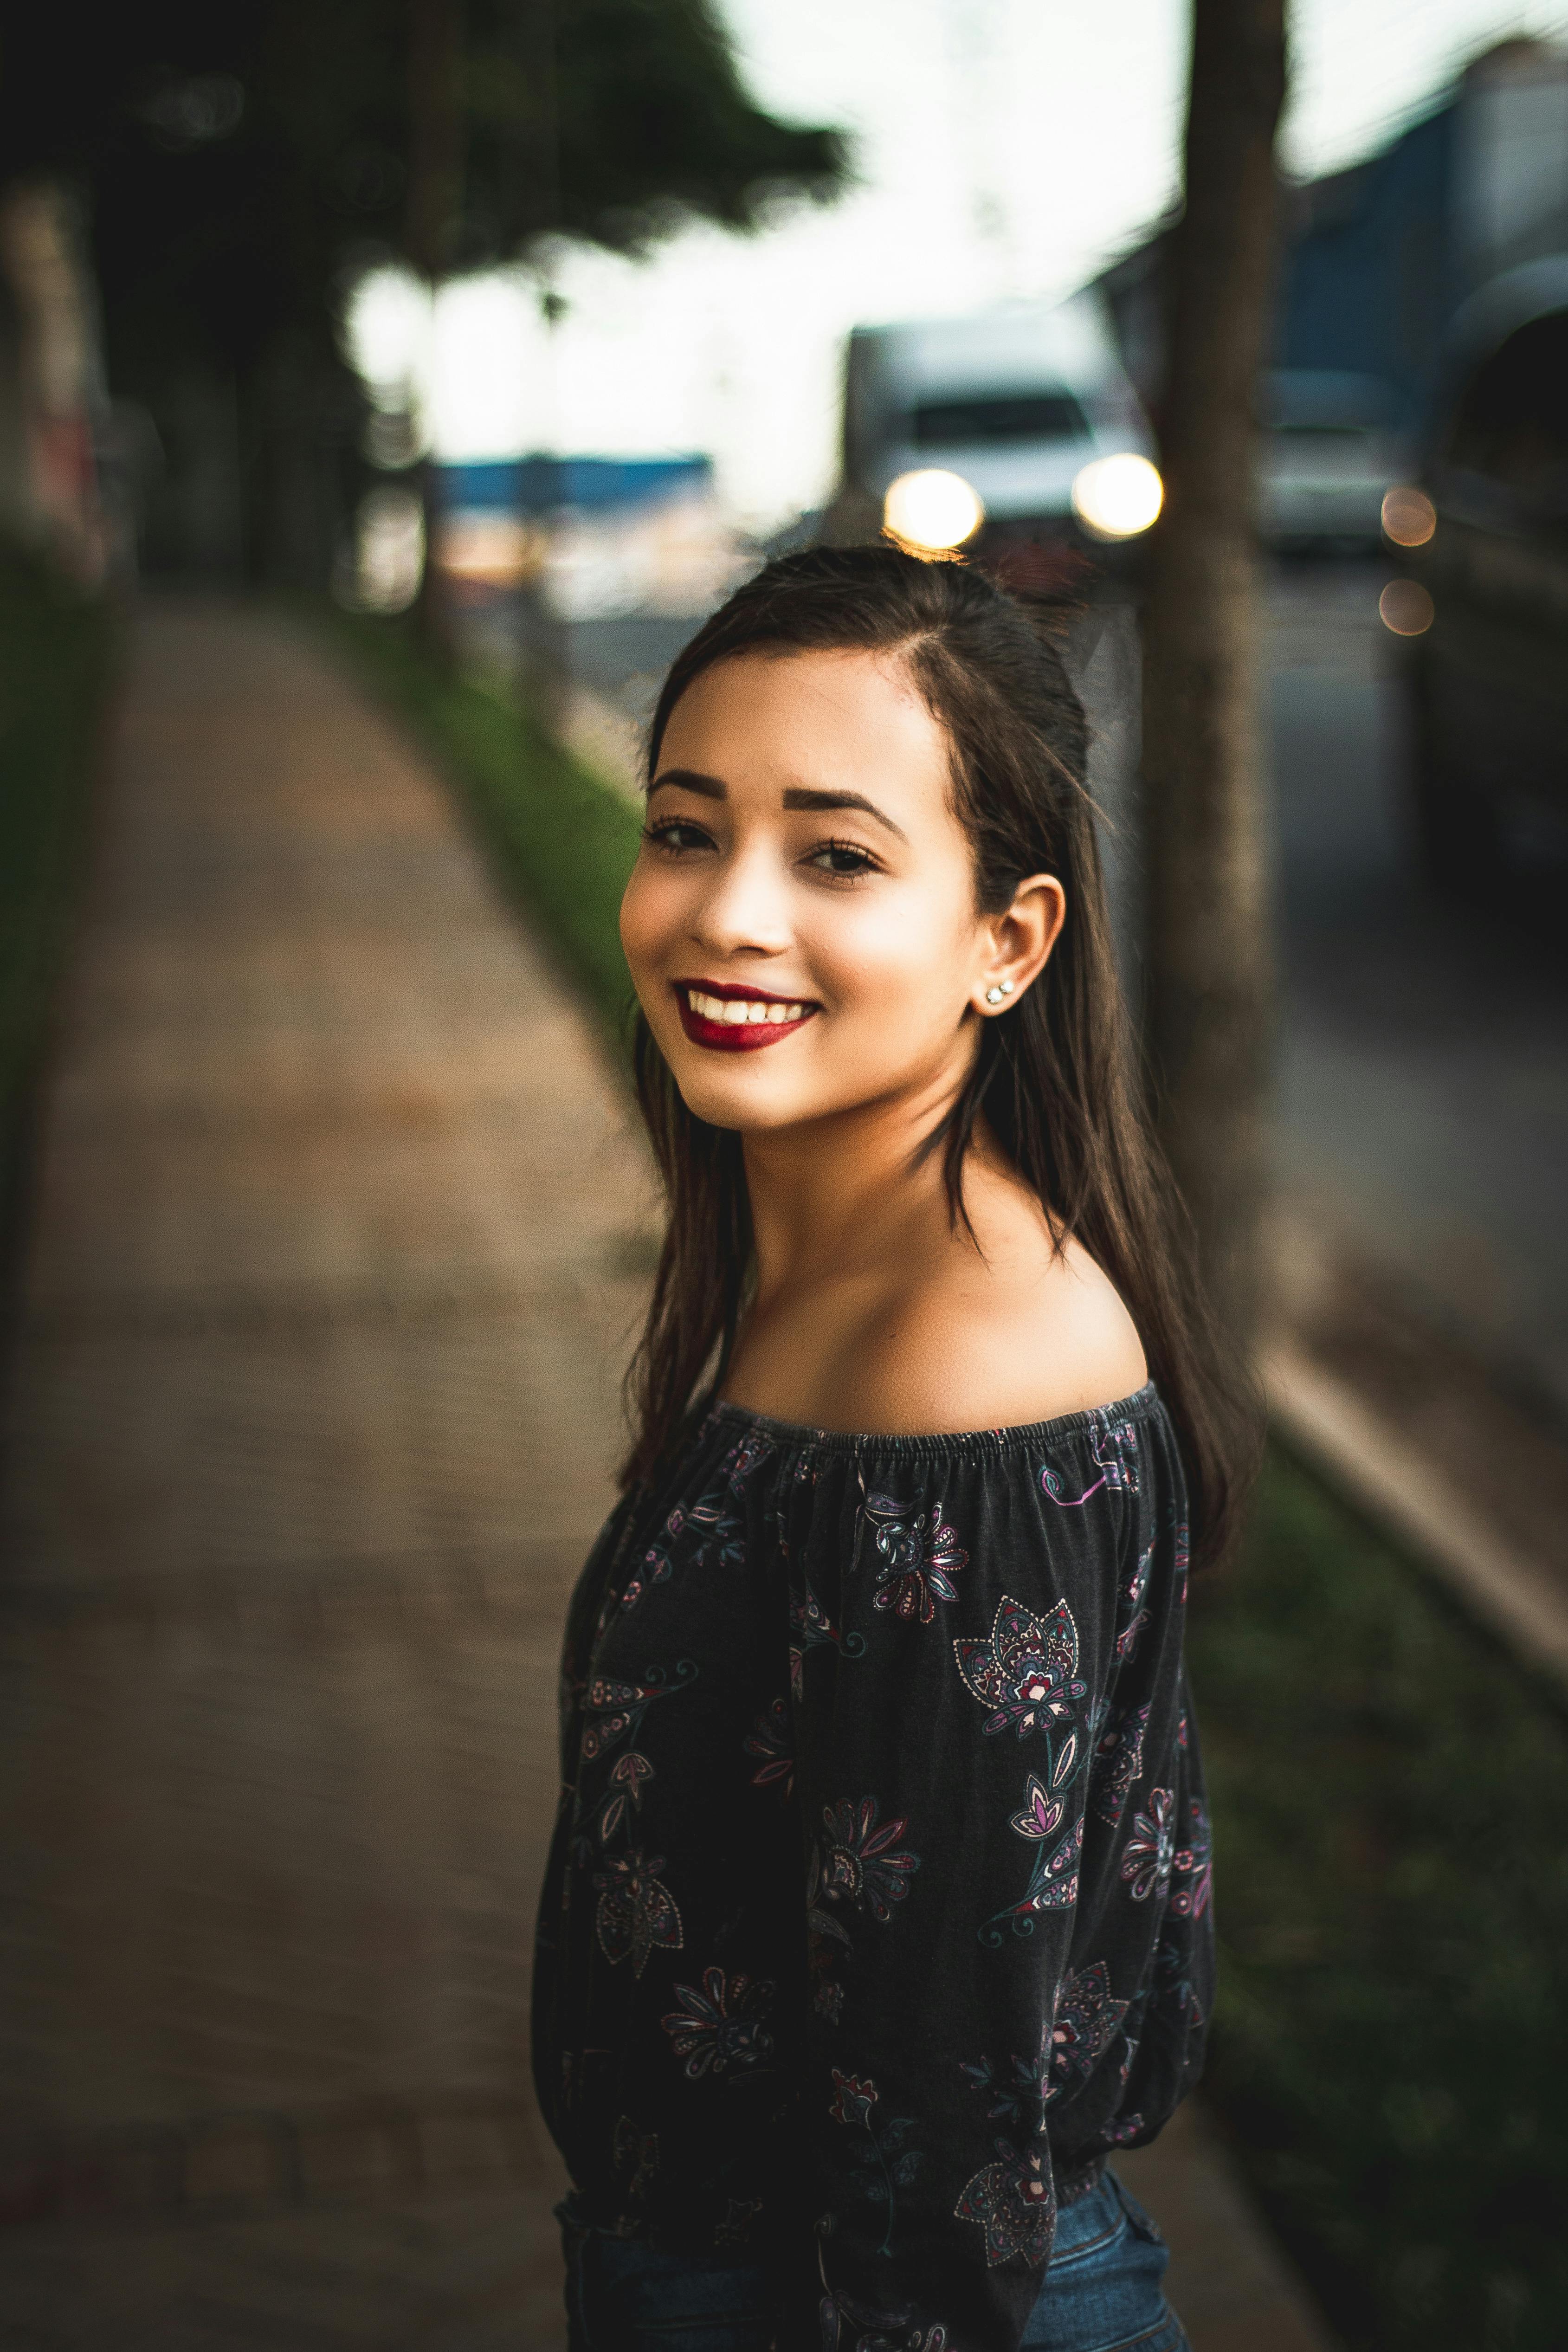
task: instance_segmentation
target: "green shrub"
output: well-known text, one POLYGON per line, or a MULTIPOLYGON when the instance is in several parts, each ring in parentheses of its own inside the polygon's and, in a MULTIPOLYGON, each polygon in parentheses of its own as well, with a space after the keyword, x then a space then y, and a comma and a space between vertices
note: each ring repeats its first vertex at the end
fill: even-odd
POLYGON ((632 993, 617 929, 620 898, 637 850, 642 819, 633 804, 553 741, 524 709, 473 680, 443 676, 421 652, 407 624, 344 618, 336 621, 334 634, 369 681, 406 719, 461 792, 506 887, 526 909, 587 997, 610 1037, 621 1043, 632 993))
POLYGON ((1215 1803, 1221 1979, 1208 2090, 1263 2200, 1349 2346, 1370 2352, 1558 2352, 1568 2299, 1568 1725, 1552 1698, 1290 1459, 1275 1454, 1260 1491, 1247 1555, 1228 1590, 1194 1613, 1190 1656, 1215 1803))

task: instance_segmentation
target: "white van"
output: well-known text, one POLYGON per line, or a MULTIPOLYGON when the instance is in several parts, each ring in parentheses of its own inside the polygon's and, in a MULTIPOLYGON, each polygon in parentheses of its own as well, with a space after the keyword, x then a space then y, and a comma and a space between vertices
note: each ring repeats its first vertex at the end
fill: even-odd
POLYGON ((884 526, 918 545, 963 545, 1024 587, 1081 586, 1115 542, 1136 539, 1158 512, 1160 494, 1149 424, 1120 362, 1099 297, 1086 292, 1057 304, 1017 303, 967 318, 856 329, 849 341, 845 382, 842 482, 824 519, 822 536, 833 544, 874 539, 884 526), (904 529, 907 484, 927 476, 946 478, 946 513, 973 513, 972 527, 944 540, 904 529), (953 481, 972 494, 967 510, 953 481))
POLYGON ((1382 512, 1386 493, 1404 478, 1409 462, 1392 427, 1395 398, 1387 383, 1364 375, 1321 370, 1290 370, 1266 375, 1260 387, 1259 412, 1265 430, 1259 456, 1258 519, 1263 539, 1283 551, 1375 551, 1382 544, 1382 512))

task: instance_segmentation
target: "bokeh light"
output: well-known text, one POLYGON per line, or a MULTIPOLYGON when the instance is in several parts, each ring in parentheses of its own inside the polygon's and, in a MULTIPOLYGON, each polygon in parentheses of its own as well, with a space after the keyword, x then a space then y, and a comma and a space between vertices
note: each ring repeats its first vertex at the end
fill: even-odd
POLYGON ((406 488, 387 486, 374 488, 359 502, 353 535, 334 577, 333 587, 338 601, 350 609, 383 614, 402 613, 413 604, 420 590, 426 551, 423 509, 420 499, 406 488))
POLYGON ((1072 507, 1082 525, 1096 539, 1113 541, 1134 537, 1151 528, 1163 506, 1163 484, 1158 470, 1145 457, 1126 451, 1092 461, 1080 471, 1071 486, 1072 507))
POLYGON ((1400 486, 1390 488, 1383 499, 1381 515, 1383 530, 1389 541, 1397 546, 1410 548, 1426 544, 1434 536, 1437 519, 1432 500, 1419 488, 1400 486))
POLYGON ((1396 579, 1385 584, 1379 600, 1379 614, 1385 626, 1396 635, 1408 637, 1422 635, 1431 627, 1435 615, 1435 606, 1431 594, 1419 583, 1406 579, 1396 579))
POLYGON ((915 470, 898 477, 886 492, 883 513, 884 528, 898 541, 914 549, 932 552, 952 551, 971 539, 984 520, 984 507, 978 495, 964 478, 945 469, 915 470))
POLYGON ((344 309, 343 328, 350 356, 379 405, 393 405, 402 398, 409 384, 418 383, 428 368, 433 309, 429 290, 409 269, 390 265, 371 269, 356 281, 344 309))

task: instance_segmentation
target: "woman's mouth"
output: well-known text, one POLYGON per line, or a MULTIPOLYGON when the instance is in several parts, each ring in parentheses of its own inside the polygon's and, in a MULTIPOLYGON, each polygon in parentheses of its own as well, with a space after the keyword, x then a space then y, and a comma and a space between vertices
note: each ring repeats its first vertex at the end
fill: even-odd
POLYGON ((751 991, 731 984, 680 981, 673 985, 685 1033, 692 1042, 718 1052, 750 1052, 779 1042, 799 1031, 820 1009, 814 1002, 751 991))

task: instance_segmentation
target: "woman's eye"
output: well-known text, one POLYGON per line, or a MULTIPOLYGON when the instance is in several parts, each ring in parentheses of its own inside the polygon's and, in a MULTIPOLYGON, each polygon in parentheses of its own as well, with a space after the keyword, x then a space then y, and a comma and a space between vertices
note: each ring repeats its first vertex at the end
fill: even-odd
POLYGON ((643 839, 653 847, 677 855, 713 846, 711 838, 700 826, 684 820, 672 819, 643 829, 643 839))
POLYGON ((850 878, 876 870, 876 863, 870 854, 852 844, 830 841, 810 854, 806 863, 838 878, 850 878))

